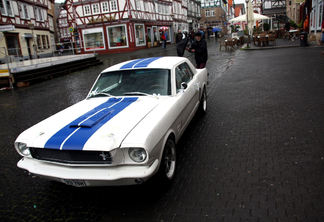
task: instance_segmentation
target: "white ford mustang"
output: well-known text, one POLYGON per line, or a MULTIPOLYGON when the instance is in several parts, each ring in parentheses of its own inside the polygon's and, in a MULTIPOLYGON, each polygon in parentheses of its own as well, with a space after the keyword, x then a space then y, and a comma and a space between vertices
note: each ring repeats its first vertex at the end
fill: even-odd
POLYGON ((31 174, 62 182, 69 185, 78 186, 95 186, 140 184, 155 175, 164 182, 171 181, 175 174, 176 160, 176 144, 196 112, 206 113, 207 104, 207 69, 195 69, 188 59, 179 57, 154 57, 152 58, 140 59, 124 62, 113 66, 103 71, 96 80, 86 99, 44 120, 21 133, 15 142, 15 147, 19 154, 23 156, 17 165, 31 174))

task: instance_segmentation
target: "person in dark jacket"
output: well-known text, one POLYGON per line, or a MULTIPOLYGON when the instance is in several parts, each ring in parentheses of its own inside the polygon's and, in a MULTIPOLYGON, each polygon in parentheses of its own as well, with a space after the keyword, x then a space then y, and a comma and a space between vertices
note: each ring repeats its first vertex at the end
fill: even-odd
POLYGON ((176 36, 176 43, 178 43, 183 39, 183 35, 181 31, 182 30, 179 30, 176 36))
POLYGON ((190 52, 195 54, 196 68, 200 69, 205 68, 208 58, 207 44, 206 42, 202 37, 200 32, 197 32, 195 35, 195 40, 191 45, 191 47, 187 50, 190 52))

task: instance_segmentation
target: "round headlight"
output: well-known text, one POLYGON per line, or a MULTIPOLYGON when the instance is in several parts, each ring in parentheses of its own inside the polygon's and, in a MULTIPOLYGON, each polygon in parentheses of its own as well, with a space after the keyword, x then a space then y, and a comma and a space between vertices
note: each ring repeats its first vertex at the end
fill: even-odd
POLYGON ((141 148, 130 148, 128 151, 130 157, 133 161, 138 162, 138 163, 143 162, 145 161, 147 157, 147 153, 146 153, 145 149, 141 148))
POLYGON ((30 151, 28 147, 27 148, 27 144, 19 142, 17 142, 16 144, 15 142, 15 147, 18 153, 23 156, 28 156, 30 155, 30 151))

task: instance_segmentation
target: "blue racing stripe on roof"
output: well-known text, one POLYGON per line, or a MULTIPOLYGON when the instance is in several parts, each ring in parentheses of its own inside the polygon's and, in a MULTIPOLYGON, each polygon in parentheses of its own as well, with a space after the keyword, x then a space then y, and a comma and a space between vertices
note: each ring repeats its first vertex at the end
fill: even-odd
POLYGON ((137 63, 133 68, 142 68, 146 67, 151 63, 154 61, 157 61, 155 60, 162 58, 160 57, 151 57, 153 58, 149 58, 137 63))
POLYGON ((144 59, 136 59, 138 60, 134 60, 130 62, 125 64, 121 67, 119 68, 122 69, 129 69, 134 68, 132 67, 143 60, 146 60, 144 59))

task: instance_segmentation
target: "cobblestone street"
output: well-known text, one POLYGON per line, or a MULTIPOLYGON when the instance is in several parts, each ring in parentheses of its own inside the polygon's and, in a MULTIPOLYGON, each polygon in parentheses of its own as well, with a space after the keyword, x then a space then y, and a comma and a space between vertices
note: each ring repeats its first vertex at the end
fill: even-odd
POLYGON ((0 92, 0 136, 0 167, 0 221, 73 221, 77 222, 84 221, 165 221, 208 221, 239 222, 243 221, 260 222, 317 222, 324 221, 324 63, 323 48, 288 48, 284 49, 224 52, 219 52, 219 45, 212 40, 208 42, 209 58, 207 66, 209 71, 208 102, 208 112, 204 117, 194 119, 178 145, 178 157, 176 177, 173 184, 167 189, 150 182, 141 186, 77 188, 29 176, 15 166, 20 158, 13 145, 16 138, 22 131, 55 113, 85 98, 98 73, 108 66, 126 60, 142 57, 176 55, 175 46, 170 46, 165 50, 159 48, 147 49, 126 54, 105 55, 98 57, 103 61, 103 65, 91 68, 15 90, 0 92))

